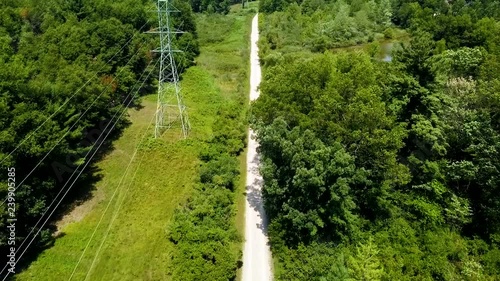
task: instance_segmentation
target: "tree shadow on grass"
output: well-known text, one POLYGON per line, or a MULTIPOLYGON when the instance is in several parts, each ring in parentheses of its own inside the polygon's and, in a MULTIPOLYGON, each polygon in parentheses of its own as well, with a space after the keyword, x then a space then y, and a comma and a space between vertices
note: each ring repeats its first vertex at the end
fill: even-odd
MULTIPOLYGON (((56 223, 75 208, 92 198, 93 191, 96 190, 96 186, 103 178, 102 171, 96 164, 107 156, 115 149, 114 142, 122 136, 124 129, 131 124, 128 120, 124 120, 117 129, 111 131, 105 141, 101 143, 95 143, 95 149, 88 154, 90 156, 95 155, 85 169, 82 170, 84 163, 79 170, 75 167, 66 166, 64 173, 57 175, 57 172, 53 171, 52 161, 48 159, 47 164, 43 165, 43 169, 37 173, 48 173, 53 175, 56 182, 51 198, 55 198, 60 191, 60 194, 49 209, 47 209, 53 200, 48 200, 43 208, 48 210, 46 214, 41 220, 37 227, 21 247, 22 240, 16 243, 18 251, 17 257, 19 257, 40 227, 45 221, 50 213, 54 211, 41 231, 35 238, 32 243, 16 265, 16 274, 28 268, 32 262, 34 262, 44 250, 52 247, 57 239, 66 235, 63 231, 54 236, 57 229, 56 223), (58 202, 64 195, 64 197, 57 207, 58 202), (69 191, 68 188, 73 185, 69 191)), ((22 236, 26 236, 37 223, 37 219, 28 221, 20 222, 19 227, 26 228, 19 231, 22 236), (30 226, 28 230, 26 226, 30 226)), ((6 270, 0 276, 1 278, 5 277, 6 270)), ((8 280, 13 280, 12 275, 9 275, 8 280)))

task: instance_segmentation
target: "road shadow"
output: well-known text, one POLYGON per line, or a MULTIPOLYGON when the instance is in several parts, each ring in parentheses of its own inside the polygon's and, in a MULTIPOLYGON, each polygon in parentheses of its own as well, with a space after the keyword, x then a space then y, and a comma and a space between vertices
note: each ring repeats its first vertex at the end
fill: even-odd
POLYGON ((248 172, 252 174, 255 178, 252 184, 246 186, 246 196, 250 206, 257 212, 262 222, 257 224, 258 229, 260 229, 267 238, 268 234, 268 220, 265 211, 264 206, 264 202, 261 191, 263 185, 263 181, 259 173, 259 168, 260 158, 258 153, 251 162, 253 164, 251 169, 248 172))

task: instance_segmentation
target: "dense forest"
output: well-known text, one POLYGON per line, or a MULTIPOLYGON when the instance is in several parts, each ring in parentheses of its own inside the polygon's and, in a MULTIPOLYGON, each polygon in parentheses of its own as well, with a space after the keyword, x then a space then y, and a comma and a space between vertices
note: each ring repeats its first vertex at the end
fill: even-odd
MULTIPOLYGON (((260 55, 263 68, 262 96, 252 105, 252 122, 260 143, 266 209, 270 218, 269 235, 276 266, 276 280, 500 280, 500 21, 500 4, 491 0, 417 0, 261 0, 260 55), (396 41, 391 62, 381 61, 376 55, 380 41, 396 41), (360 51, 338 52, 339 48, 363 46, 360 51)), ((144 33, 155 28, 154 0, 133 0, 0 0, 0 169, 0 197, 7 198, 7 169, 16 168, 16 241, 19 246, 31 231, 41 231, 29 249, 26 262, 54 242, 54 221, 76 200, 85 199, 96 180, 95 162, 112 149, 112 142, 128 125, 125 108, 138 106, 138 97, 155 91, 157 55, 150 51, 158 45, 156 36, 144 33), (75 180, 75 184, 59 209, 50 203, 75 180), (57 211, 42 230, 38 221, 46 211, 57 211), (71 175, 87 163, 91 163, 77 179, 71 175)), ((218 108, 213 136, 199 156, 201 164, 193 197, 176 211, 165 237, 176 247, 172 255, 174 280, 234 280, 240 256, 233 248, 241 240, 233 224, 235 194, 239 183, 238 158, 245 146, 245 85, 237 83, 232 102, 218 108)), ((174 43, 184 52, 176 58, 182 71, 195 63, 201 45, 223 42, 225 38, 197 33, 194 13, 208 13, 200 21, 229 34, 236 21, 212 13, 227 14, 241 0, 175 0, 174 26, 186 32, 178 35, 174 43)), ((247 57, 248 50, 240 46, 240 52, 213 45, 213 52, 233 57, 213 63, 246 81, 246 64, 238 59, 247 57)), ((5 201, 0 206, 0 252, 8 253, 8 209, 5 201)), ((238 20, 247 23, 249 16, 238 20)))
MULTIPOLYGON (((36 253, 53 242, 54 220, 76 199, 85 198, 96 179, 93 163, 111 149, 111 143, 127 125, 125 108, 138 106, 137 100, 143 93, 154 93, 157 74, 155 63, 157 56, 150 51, 156 48, 158 38, 146 33, 156 27, 157 21, 152 1, 52 0, 45 1, 17 0, 1 0, 0 6, 0 169, 4 171, 13 166, 16 170, 17 189, 15 195, 16 238, 18 250, 24 250, 28 242, 19 248, 28 233, 41 231, 27 253, 36 253), (59 208, 52 203, 61 191, 68 191, 68 195, 59 208), (56 214, 50 218, 44 228, 40 229, 43 221, 57 207, 56 214), (77 180, 76 174, 88 165, 77 180), (75 187, 68 189, 75 180, 75 187)), ((174 25, 186 32, 177 36, 176 45, 184 52, 175 59, 182 70, 193 64, 195 57, 199 53, 194 15, 188 2, 174 1, 177 9, 181 11, 174 19, 174 25)), ((10 216, 5 201, 0 206, 0 252, 8 254, 8 237, 7 220, 10 216)), ((0 197, 7 198, 7 171, 0 174, 0 197)), ((1 261, 5 261, 6 255, 2 255, 1 261)))
POLYGON ((270 219, 269 233, 273 254, 277 260, 276 280, 500 280, 500 82, 498 75, 500 68, 500 7, 496 1, 460 1, 356 0, 348 1, 306 0, 302 1, 262 0, 260 55, 264 67, 260 98, 252 106, 252 118, 261 147, 265 205, 270 219), (378 41, 390 38, 404 28, 410 35, 410 39, 394 47, 391 62, 380 61, 369 51, 378 41), (333 48, 372 42, 365 51, 333 52, 333 48))

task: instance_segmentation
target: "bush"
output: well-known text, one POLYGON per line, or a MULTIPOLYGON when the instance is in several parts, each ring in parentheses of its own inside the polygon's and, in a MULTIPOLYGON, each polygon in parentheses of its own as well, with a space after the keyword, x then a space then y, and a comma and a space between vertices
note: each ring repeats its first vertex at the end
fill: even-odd
POLYGON ((237 177, 239 173, 238 168, 238 163, 237 159, 226 154, 224 154, 217 159, 209 162, 203 165, 201 169, 200 176, 200 183, 208 185, 218 187, 222 187, 234 190, 235 185, 237 181, 237 177))
MULTIPOLYGON (((220 108, 215 112, 212 138, 205 142, 199 156, 202 163, 199 169, 199 181, 193 194, 185 205, 175 210, 173 220, 168 229, 167 238, 175 245, 172 260, 172 280, 192 281, 197 280, 235 280, 237 270, 241 256, 241 251, 235 250, 241 241, 234 224, 235 189, 239 180, 239 154, 244 150, 246 135, 245 113, 246 99, 241 97, 245 87, 239 85, 237 95, 222 100, 216 105, 220 108)), ((208 34, 200 34, 200 40, 204 45, 213 42, 212 34, 219 41, 220 34, 227 36, 235 22, 234 17, 224 17, 217 15, 206 16, 202 15, 204 30, 209 30, 208 34)), ((232 72, 233 77, 238 75, 238 79, 247 80, 246 69, 240 64, 222 62, 215 66, 221 72, 232 72)), ((230 48, 224 45, 219 48, 230 48)), ((224 79, 222 74, 220 80, 224 79)))
POLYGON ((384 38, 387 39, 393 39, 395 36, 395 30, 392 28, 388 28, 384 30, 383 35, 384 33, 384 38))

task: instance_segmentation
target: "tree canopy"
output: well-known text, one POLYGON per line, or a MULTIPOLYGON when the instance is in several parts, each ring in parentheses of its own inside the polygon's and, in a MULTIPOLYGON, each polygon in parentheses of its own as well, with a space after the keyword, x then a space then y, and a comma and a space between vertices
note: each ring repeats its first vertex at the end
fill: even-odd
POLYGON ((277 280, 495 280, 499 278, 500 198, 499 194, 500 140, 497 85, 498 58, 497 35, 499 30, 497 8, 493 1, 391 1, 267 1, 259 2, 265 14, 262 19, 261 60, 264 66, 261 96, 252 106, 253 125, 257 130, 263 162, 264 194, 266 210, 270 217, 270 238, 273 252, 278 258, 277 280), (398 28, 408 29, 411 39, 395 45, 390 64, 379 59, 370 51, 373 44, 355 51, 337 52, 334 47, 365 44, 372 33, 374 40, 383 40, 377 33, 391 33, 398 28))
MULTIPOLYGON (((20 243, 33 228, 61 188, 70 180, 70 176, 79 164, 89 160, 87 155, 106 134, 111 122, 116 123, 115 129, 103 147, 109 148, 113 136, 118 136, 127 123, 126 118, 117 119, 124 107, 137 105, 135 101, 141 94, 153 91, 155 72, 153 65, 156 59, 150 50, 154 49, 158 40, 154 36, 143 33, 157 26, 155 14, 146 11, 155 7, 151 1, 51 0, 41 2, 32 0, 14 1, 2 0, 0 6, 0 167, 4 172, 10 167, 15 167, 18 186, 16 193, 16 217, 18 221, 16 236, 20 243)), ((183 1, 175 1, 182 17, 174 18, 174 25, 187 32, 175 39, 178 48, 186 50, 177 60, 182 69, 192 64, 198 52, 196 28, 191 7, 183 1)), ((92 163, 78 180, 63 205, 68 204, 91 186, 96 177, 92 163)), ((53 226, 45 226, 28 253, 35 253, 52 242, 53 226)), ((0 250, 6 252, 8 234, 6 226, 8 216, 7 206, 4 202, 0 208, 1 217, 0 250)), ((3 183, 0 192, 2 199, 7 195, 6 173, 1 173, 0 178, 3 183)), ((103 155, 106 149, 102 149, 97 155, 103 155)))

